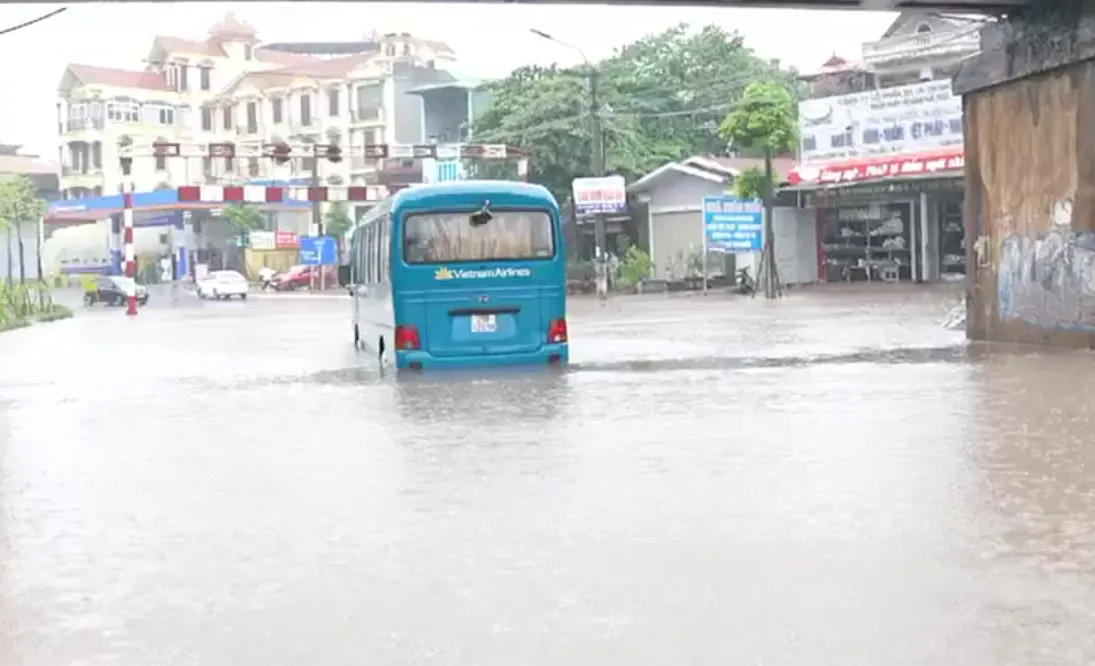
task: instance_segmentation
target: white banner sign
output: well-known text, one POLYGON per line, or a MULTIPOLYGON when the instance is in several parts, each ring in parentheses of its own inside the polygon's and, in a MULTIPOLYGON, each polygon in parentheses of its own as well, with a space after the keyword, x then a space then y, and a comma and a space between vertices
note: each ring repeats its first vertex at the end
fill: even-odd
POLYGON ((275 233, 271 231, 251 231, 249 235, 250 245, 251 249, 256 250, 274 250, 276 247, 275 233))
POLYGON ((801 141, 801 163, 821 163, 836 160, 899 153, 910 153, 963 145, 961 97, 953 95, 950 80, 934 80, 926 82, 800 102, 799 108, 799 125, 801 141))
POLYGON ((627 212, 625 179, 621 176, 607 176, 596 178, 578 178, 573 181, 572 186, 577 215, 582 216, 600 214, 618 214, 627 212))

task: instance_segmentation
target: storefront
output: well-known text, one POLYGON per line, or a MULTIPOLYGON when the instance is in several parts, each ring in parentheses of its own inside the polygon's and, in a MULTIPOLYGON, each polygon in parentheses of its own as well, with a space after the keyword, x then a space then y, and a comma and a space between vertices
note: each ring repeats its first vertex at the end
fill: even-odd
POLYGON ((821 281, 933 282, 965 279, 965 236, 962 216, 964 159, 960 100, 951 94, 949 81, 930 81, 916 84, 803 102, 800 108, 801 162, 790 174, 791 188, 802 193, 804 205, 815 211, 818 228, 818 271, 821 281))
POLYGON ((951 173, 946 175, 817 188, 803 193, 803 204, 815 211, 818 228, 818 273, 821 281, 897 281, 931 282, 963 280, 965 275, 965 234, 963 222, 963 178, 959 175, 951 173))

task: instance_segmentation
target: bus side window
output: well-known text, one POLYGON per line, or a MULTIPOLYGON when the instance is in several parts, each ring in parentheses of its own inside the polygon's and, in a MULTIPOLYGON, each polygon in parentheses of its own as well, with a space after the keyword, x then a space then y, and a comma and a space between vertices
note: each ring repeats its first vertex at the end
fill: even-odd
POLYGON ((360 284, 360 269, 358 259, 360 251, 361 235, 361 229, 357 228, 353 232, 351 236, 349 255, 349 262, 351 275, 350 280, 351 284, 360 284))
POLYGON ((355 231, 356 243, 353 259, 355 269, 355 284, 366 284, 366 277, 365 266, 363 261, 365 249, 365 237, 366 227, 360 227, 355 231))
POLYGON ((374 272, 375 267, 373 259, 374 253, 374 247, 375 223, 370 223, 365 230, 365 241, 364 246, 363 259, 365 270, 366 282, 372 285, 375 281, 374 272))
POLYGON ((380 275, 382 283, 390 281, 390 268, 389 264, 390 254, 390 218, 385 218, 381 220, 380 229, 379 257, 380 275))

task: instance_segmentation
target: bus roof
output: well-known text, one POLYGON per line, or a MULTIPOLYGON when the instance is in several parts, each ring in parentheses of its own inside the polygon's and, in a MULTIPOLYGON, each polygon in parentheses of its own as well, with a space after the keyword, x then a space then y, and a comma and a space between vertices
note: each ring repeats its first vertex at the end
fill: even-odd
POLYGON ((359 218, 356 224, 346 232, 346 239, 350 238, 358 227, 366 226, 389 213, 396 207, 405 206, 427 208, 439 199, 467 194, 481 195, 485 198, 509 196, 542 201, 557 209, 558 205, 554 197, 548 189, 540 185, 517 181, 485 180, 467 180, 442 183, 416 185, 406 188, 383 200, 359 218))
POLYGON ((517 181, 485 180, 468 180, 434 184, 425 184, 400 190, 393 198, 393 206, 413 206, 428 203, 435 198, 470 193, 492 196, 506 195, 538 199, 546 199, 555 202, 553 195, 541 185, 517 181))

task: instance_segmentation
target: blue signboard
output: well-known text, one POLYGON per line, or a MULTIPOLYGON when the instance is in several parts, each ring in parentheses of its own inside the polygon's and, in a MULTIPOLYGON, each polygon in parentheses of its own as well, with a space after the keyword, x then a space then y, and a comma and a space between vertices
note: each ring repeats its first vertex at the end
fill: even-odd
POLYGON ((764 209, 761 200, 743 200, 728 196, 710 196, 703 199, 703 217, 706 248, 710 251, 721 252, 760 252, 763 246, 764 209))
POLYGON ((459 160, 447 160, 443 161, 439 160, 437 164, 437 177, 436 182, 452 182, 462 180, 462 177, 459 160))
POLYGON ((338 263, 337 256, 337 241, 334 237, 326 236, 315 237, 311 236, 300 236, 300 256, 301 264, 308 265, 334 265, 338 263))

